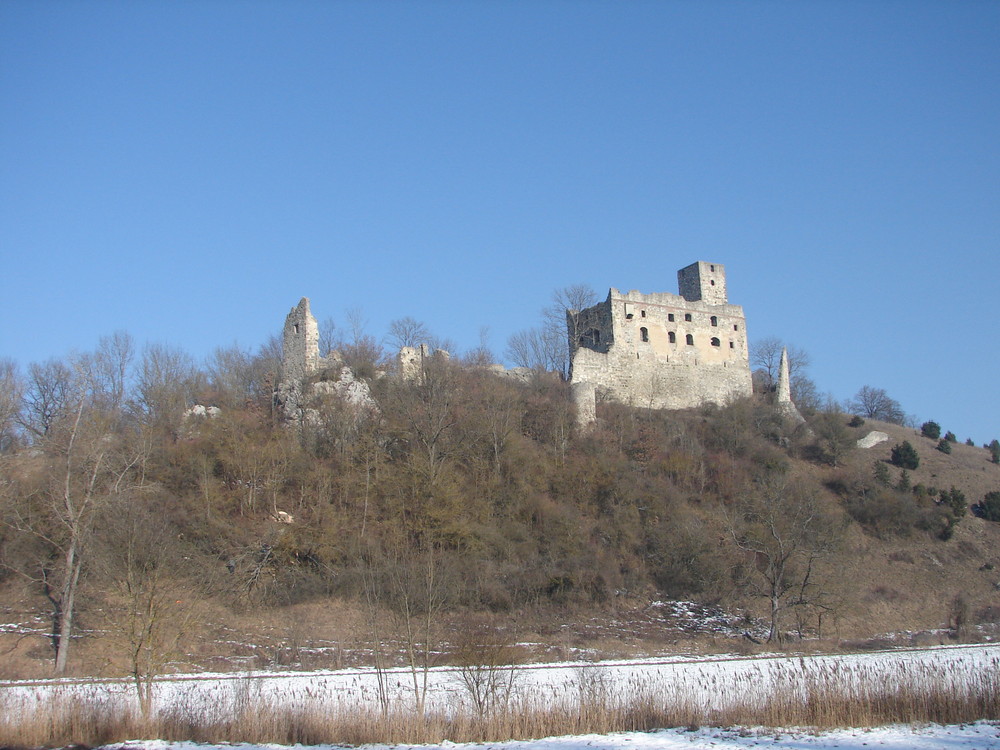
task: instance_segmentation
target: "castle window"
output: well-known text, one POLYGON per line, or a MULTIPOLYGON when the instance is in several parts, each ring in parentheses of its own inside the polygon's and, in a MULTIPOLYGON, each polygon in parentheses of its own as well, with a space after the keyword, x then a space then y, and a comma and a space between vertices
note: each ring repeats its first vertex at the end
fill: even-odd
POLYGON ((714 336, 711 340, 711 345, 714 347, 719 347, 721 346, 721 342, 719 338, 715 337, 714 336))
POLYGON ((579 342, 581 346, 597 346, 600 342, 600 331, 592 327, 579 337, 579 342))
POLYGON ((634 303, 625 303, 624 307, 626 319, 631 320, 634 316, 634 303))
POLYGON ((672 331, 668 333, 669 343, 673 344, 676 343, 676 333, 672 331))
POLYGON ((711 316, 711 324, 713 327, 718 326, 718 318, 715 316, 711 316))
POLYGON ((715 281, 714 280, 710 280, 710 285, 713 286, 715 285, 715 281))
POLYGON ((644 327, 640 327, 640 335, 641 341, 645 342, 649 342, 648 329, 644 327))
POLYGON ((729 347, 730 349, 734 349, 734 342, 732 341, 729 342, 729 347))
POLYGON ((688 313, 686 314, 685 315, 685 321, 687 322, 691 322, 692 320, 692 314, 688 313))
POLYGON ((641 310, 641 317, 645 318, 646 316, 646 312, 645 310, 641 310))
POLYGON ((686 337, 686 341, 687 345, 694 345, 694 339, 692 334, 687 334, 686 337))
POLYGON ((734 324, 733 329, 734 331, 738 331, 739 330, 738 325, 734 324))
POLYGON ((710 265, 710 269, 713 273, 715 271, 715 267, 714 265, 710 265))
POLYGON ((673 313, 669 313, 668 316, 668 321, 670 322, 674 322, 675 320, 675 316, 673 313))
POLYGON ((299 324, 295 323, 294 325, 293 323, 293 330, 294 334, 298 334, 299 332, 299 324))

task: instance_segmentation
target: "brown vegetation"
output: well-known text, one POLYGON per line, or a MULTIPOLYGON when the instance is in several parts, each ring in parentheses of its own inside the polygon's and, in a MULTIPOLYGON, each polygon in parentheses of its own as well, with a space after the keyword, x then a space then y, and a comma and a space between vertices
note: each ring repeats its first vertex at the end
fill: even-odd
MULTIPOLYGON (((771 640, 806 637, 858 638, 897 630, 947 627, 956 596, 967 602, 966 637, 998 610, 999 526, 961 512, 940 493, 954 486, 973 504, 1000 485, 1000 469, 985 450, 956 443, 948 455, 910 428, 871 422, 858 429, 836 410, 813 415, 814 431, 786 422, 763 394, 727 406, 668 413, 601 404, 596 431, 576 434, 567 384, 543 372, 525 385, 457 361, 433 360, 419 383, 372 376, 370 385, 381 412, 363 415, 332 398, 299 433, 280 422, 269 396, 278 375, 273 350, 254 358, 237 350, 220 350, 204 373, 179 354, 156 346, 145 351, 131 391, 120 377, 127 348, 120 339, 89 358, 33 369, 29 381, 12 385, 28 394, 21 412, 5 411, 0 500, 0 587, 27 618, 44 615, 48 626, 0 636, 4 676, 43 674, 53 664, 70 672, 130 673, 138 684, 160 670, 188 669, 226 656, 310 665, 343 663, 387 644, 387 659, 405 652, 416 678, 468 613, 518 621, 549 639, 554 618, 583 634, 575 613, 637 620, 650 599, 694 599, 770 620, 771 640), (890 447, 905 439, 915 445, 922 461, 906 477, 887 463, 890 447), (871 427, 888 431, 892 440, 866 452, 851 447, 871 427), (184 417, 183 409, 194 402, 221 406, 218 417, 184 417), (156 519, 156 537, 142 537, 129 518, 156 519), (285 643, 328 643, 321 660, 285 643), (305 613, 288 633, 289 612, 305 613)), ((655 621, 644 637, 616 649, 661 650, 682 635, 656 632, 655 621)), ((608 631, 577 642, 607 647, 616 637, 608 631)))

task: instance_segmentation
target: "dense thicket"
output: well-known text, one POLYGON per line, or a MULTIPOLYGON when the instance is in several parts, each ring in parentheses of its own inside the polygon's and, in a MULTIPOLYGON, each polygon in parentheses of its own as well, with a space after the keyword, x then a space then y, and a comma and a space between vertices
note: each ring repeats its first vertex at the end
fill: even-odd
POLYGON ((815 417, 813 432, 786 422, 763 395, 720 407, 668 413, 601 404, 597 429, 585 435, 575 431, 568 386, 557 375, 539 372, 529 384, 507 379, 474 365, 440 359, 429 363, 417 383, 379 374, 378 348, 352 348, 358 371, 366 374, 378 410, 358 409, 332 396, 318 402, 304 425, 287 425, 271 399, 280 361, 273 343, 256 356, 235 348, 216 352, 206 372, 169 347, 149 347, 134 368, 130 341, 120 336, 105 340, 94 355, 32 367, 26 379, 9 382, 18 405, 0 413, 4 452, 0 572, 29 579, 50 604, 53 650, 64 661, 82 591, 138 621, 122 638, 161 638, 146 651, 161 653, 178 634, 163 623, 183 621, 172 587, 180 580, 236 605, 287 605, 323 594, 370 599, 377 588, 384 606, 413 607, 402 573, 433 568, 435 606, 500 611, 540 602, 603 602, 625 593, 720 600, 737 593, 767 599, 774 638, 781 638, 781 618, 788 609, 821 612, 834 605, 825 571, 849 515, 877 536, 922 529, 944 537, 957 515, 947 505, 886 485, 878 475, 841 477, 827 487, 791 465, 791 455, 835 466, 854 443, 847 417, 833 410, 815 417), (198 414, 187 411, 195 403, 219 408, 198 414))

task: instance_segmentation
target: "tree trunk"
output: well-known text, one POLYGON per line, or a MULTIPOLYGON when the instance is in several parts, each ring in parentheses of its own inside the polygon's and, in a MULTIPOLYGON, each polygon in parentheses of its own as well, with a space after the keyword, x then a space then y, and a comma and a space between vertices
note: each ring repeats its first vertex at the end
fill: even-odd
POLYGON ((65 672, 67 664, 73 626, 75 597, 79 577, 81 570, 81 565, 76 548, 77 543, 74 538, 67 553, 65 578, 60 599, 58 630, 56 649, 55 672, 60 675, 65 672))

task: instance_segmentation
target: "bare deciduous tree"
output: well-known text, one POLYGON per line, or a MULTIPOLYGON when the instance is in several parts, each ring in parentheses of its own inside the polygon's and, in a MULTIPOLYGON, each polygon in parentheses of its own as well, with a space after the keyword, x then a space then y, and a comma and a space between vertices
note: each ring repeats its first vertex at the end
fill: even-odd
POLYGON ((135 355, 135 345, 133 339, 127 332, 119 330, 108 336, 101 337, 96 351, 87 358, 86 365, 89 380, 92 384, 95 400, 100 401, 100 407, 109 410, 118 410, 123 407, 132 376, 132 366, 135 355))
POLYGON ((143 498, 127 495, 103 509, 98 527, 98 549, 95 555, 96 567, 102 583, 108 592, 109 634, 124 655, 128 671, 135 687, 142 716, 148 717, 152 707, 154 679, 179 653, 179 645, 193 614, 191 582, 185 580, 185 562, 190 559, 189 550, 183 550, 178 541, 178 534, 161 514, 151 512, 143 498))
POLYGON ((794 485, 785 476, 772 476, 751 487, 729 518, 730 533, 737 548, 747 555, 746 586, 749 593, 768 600, 770 620, 768 642, 783 641, 782 616, 788 609, 808 606, 823 607, 827 591, 822 563, 838 543, 840 523, 824 506, 814 491, 794 485))
POLYGON ((768 392, 776 390, 782 350, 787 350, 788 356, 791 398, 801 410, 815 409, 820 405, 816 387, 807 372, 811 362, 811 357, 805 350, 793 345, 787 345, 781 340, 775 337, 768 337, 752 343, 750 355, 750 364, 753 371, 755 389, 759 391, 768 392))
POLYGON ((177 348, 160 344, 145 346, 139 366, 135 394, 135 407, 144 423, 151 425, 155 424, 174 429, 179 425, 183 413, 193 402, 195 392, 203 386, 203 379, 190 355, 177 348))
POLYGON ((73 400, 63 404, 36 444, 41 449, 42 459, 34 464, 33 491, 19 493, 16 501, 5 509, 4 523, 16 531, 28 554, 7 565, 37 584, 51 605, 51 640, 55 654, 55 672, 65 672, 74 629, 77 599, 88 556, 95 515, 103 505, 131 490, 142 481, 146 444, 134 435, 116 432, 121 415, 95 407, 94 390, 83 371, 75 370, 64 390, 73 400))
POLYGON ((346 365, 350 367, 356 376, 370 378, 375 376, 376 372, 385 365, 385 352, 374 337, 366 332, 368 323, 359 307, 347 311, 347 320, 350 334, 339 339, 336 347, 340 352, 346 365))
POLYGON ((544 327, 547 331, 546 338, 554 342, 559 340, 561 344, 558 350, 559 365, 556 369, 566 378, 569 374, 570 364, 570 340, 576 341, 580 334, 578 329, 581 311, 594 305, 598 300, 597 293, 587 284, 574 284, 554 291, 551 305, 543 311, 544 327))
POLYGON ((395 320, 390 323, 387 341, 391 348, 397 351, 403 347, 415 347, 422 343, 429 343, 432 337, 425 324, 409 316, 395 320))
POLYGON ((483 717, 498 710, 503 710, 509 703, 518 675, 517 665, 523 661, 524 652, 515 642, 511 634, 484 621, 464 623, 460 632, 452 657, 459 670, 459 675, 479 716, 483 717))
POLYGON ((902 425, 906 418, 900 403, 888 396, 886 390, 864 385, 847 405, 852 412, 864 417, 902 425))
POLYGON ((421 716, 425 712, 429 673, 433 659, 438 618, 445 604, 446 587, 439 559, 440 553, 431 541, 409 549, 398 540, 392 544, 370 546, 363 555, 365 587, 379 682, 379 697, 384 712, 388 710, 388 689, 384 682, 387 663, 385 640, 387 631, 396 630, 400 636, 412 684, 415 711, 421 716), (385 620, 388 616, 391 620, 388 628, 385 620))
POLYGON ((558 340, 552 336, 552 332, 542 328, 535 328, 514 333, 508 338, 506 353, 508 360, 517 367, 524 367, 543 372, 556 370, 561 367, 560 347, 565 336, 560 336, 558 340))
POLYGON ((78 400, 79 378, 75 376, 72 366, 61 360, 51 359, 43 363, 31 363, 28 368, 28 377, 23 396, 23 407, 20 413, 21 424, 36 438, 44 438, 54 425, 73 411, 74 405, 78 400))
POLYGON ((551 304, 542 310, 542 319, 540 327, 517 332, 508 339, 506 355, 514 365, 542 371, 557 371, 565 378, 569 376, 570 356, 569 340, 577 337, 576 329, 580 311, 595 304, 598 300, 596 293, 591 287, 583 284, 575 284, 554 291, 551 304))

